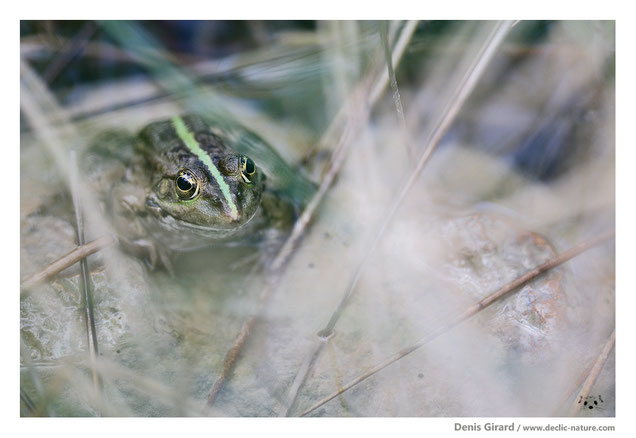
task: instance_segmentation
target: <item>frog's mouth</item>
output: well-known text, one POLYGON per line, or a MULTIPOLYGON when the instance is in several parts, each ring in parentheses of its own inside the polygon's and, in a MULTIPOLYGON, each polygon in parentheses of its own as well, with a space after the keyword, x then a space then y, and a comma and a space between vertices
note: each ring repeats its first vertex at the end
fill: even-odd
POLYGON ((180 219, 176 218, 163 208, 156 201, 149 197, 146 200, 146 206, 160 227, 171 232, 179 233, 188 232, 202 237, 217 238, 223 238, 228 237, 237 233, 247 226, 256 215, 258 208, 253 212, 251 216, 247 218, 243 217, 241 221, 230 221, 217 225, 206 225, 196 224, 180 219))

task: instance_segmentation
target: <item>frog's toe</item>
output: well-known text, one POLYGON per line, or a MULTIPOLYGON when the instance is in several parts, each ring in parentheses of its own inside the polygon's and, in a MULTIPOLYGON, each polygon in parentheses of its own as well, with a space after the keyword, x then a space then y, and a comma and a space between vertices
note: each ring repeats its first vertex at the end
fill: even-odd
POLYGON ((170 275, 174 276, 174 268, 167 249, 155 242, 143 239, 133 240, 133 241, 120 238, 120 244, 125 251, 143 260, 148 268, 153 271, 163 268, 170 273, 170 275))
POLYGON ((162 267, 166 269, 173 278, 175 275, 174 267, 168 252, 165 248, 161 247, 155 247, 156 252, 158 260, 162 267))

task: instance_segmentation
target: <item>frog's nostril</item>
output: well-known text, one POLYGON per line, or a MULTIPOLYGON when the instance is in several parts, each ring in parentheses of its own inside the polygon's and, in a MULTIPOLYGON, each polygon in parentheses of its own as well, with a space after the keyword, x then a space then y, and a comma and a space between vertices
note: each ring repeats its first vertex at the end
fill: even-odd
POLYGON ((160 216, 164 218, 169 214, 158 205, 153 199, 149 198, 147 198, 145 203, 146 207, 148 207, 149 211, 156 215, 156 216, 160 216))
POLYGON ((228 155, 219 160, 218 165, 219 170, 225 175, 229 176, 231 175, 235 175, 239 173, 239 158, 234 155, 228 155))

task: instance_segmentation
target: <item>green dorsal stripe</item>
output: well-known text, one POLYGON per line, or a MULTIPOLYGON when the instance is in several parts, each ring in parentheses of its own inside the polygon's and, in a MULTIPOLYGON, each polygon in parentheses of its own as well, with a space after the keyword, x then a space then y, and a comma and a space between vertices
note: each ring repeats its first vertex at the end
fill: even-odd
POLYGON ((238 210, 231 196, 230 188, 222 176, 219 170, 213 163, 209 156, 201 147, 194 137, 193 133, 188 128, 181 117, 177 117, 172 118, 172 123, 179 137, 190 151, 198 157, 207 167, 220 188, 223 195, 229 206, 234 219, 238 219, 238 210))

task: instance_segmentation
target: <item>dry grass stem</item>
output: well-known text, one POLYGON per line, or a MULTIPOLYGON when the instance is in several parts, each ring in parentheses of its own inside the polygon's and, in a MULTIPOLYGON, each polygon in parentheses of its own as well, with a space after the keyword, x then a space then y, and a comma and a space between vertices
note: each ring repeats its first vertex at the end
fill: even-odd
POLYGON ((312 412, 331 400, 355 386, 385 368, 413 352, 460 323, 473 316, 490 305, 539 275, 564 263, 587 250, 608 240, 615 235, 616 231, 612 230, 581 243, 545 263, 538 266, 492 293, 464 311, 464 312, 447 324, 443 325, 414 344, 401 350, 383 362, 373 367, 348 383, 335 392, 321 400, 308 409, 302 412, 299 416, 304 416, 312 412))
MULTIPOLYGON (((371 89, 384 89, 388 83, 389 76, 385 73, 377 83, 373 83, 371 74, 363 78, 343 106, 347 111, 340 111, 323 137, 321 143, 336 131, 334 127, 346 122, 330 162, 330 166, 321 183, 318 190, 314 195, 295 223, 290 235, 269 267, 270 273, 270 278, 267 285, 262 290, 254 315, 245 322, 232 346, 226 355, 224 361, 223 371, 211 389, 208 396, 207 405, 212 406, 245 342, 249 335, 250 330, 259 316, 273 289, 275 282, 292 253, 295 246, 302 236, 314 214, 341 168, 347 153, 352 144, 355 137, 368 118, 371 107, 379 96, 378 92, 371 102, 367 97, 371 89)), ((406 25, 398 39, 399 52, 393 54, 397 65, 405 49, 408 41, 414 31, 415 25, 406 25)))
POLYGON ((80 246, 79 246, 53 262, 45 268, 24 280, 21 284, 22 295, 26 295, 26 291, 58 274, 62 271, 70 267, 81 260, 116 242, 116 238, 112 236, 103 236, 99 238, 80 246))
MULTIPOLYGON (((508 31, 510 26, 510 22, 499 22, 494 28, 480 49, 449 102, 426 142, 424 151, 419 160, 414 171, 403 185, 401 190, 383 221, 372 243, 354 272, 338 305, 327 324, 320 332, 326 337, 330 336, 358 282, 367 263, 382 239, 400 205, 415 182, 434 151, 469 95, 508 31)), ((304 382, 311 367, 302 374, 298 373, 292 386, 298 391, 304 382)), ((308 355, 315 360, 321 348, 321 344, 315 344, 318 346, 308 355)), ((295 393, 285 410, 289 411, 297 395, 295 393)), ((387 82, 389 78, 389 73, 385 71, 387 82)))
POLYGON ((580 401, 586 399, 590 393, 591 389, 598 377, 608 357, 614 346, 616 334, 614 330, 608 339, 603 348, 592 368, 586 378, 580 391, 574 401, 569 412, 569 416, 576 416, 582 405, 580 401))

